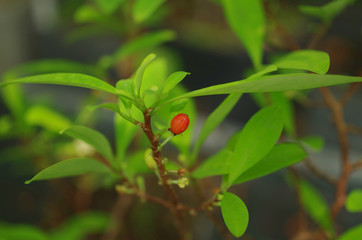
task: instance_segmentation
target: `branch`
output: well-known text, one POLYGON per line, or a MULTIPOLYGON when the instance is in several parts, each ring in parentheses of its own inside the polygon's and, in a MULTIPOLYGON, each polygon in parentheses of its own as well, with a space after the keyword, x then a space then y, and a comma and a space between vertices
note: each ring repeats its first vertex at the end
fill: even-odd
POLYGON ((328 183, 334 186, 337 185, 338 182, 337 179, 336 179, 322 171, 314 165, 310 158, 306 158, 303 162, 308 169, 312 172, 318 177, 324 180, 328 183))
POLYGON ((348 148, 347 127, 343 117, 343 107, 340 102, 336 100, 331 92, 328 87, 319 88, 319 89, 327 105, 330 109, 332 113, 338 136, 339 144, 340 146, 341 156, 342 172, 337 184, 336 194, 334 203, 332 204, 331 209, 332 218, 335 219, 343 206, 344 206, 346 198, 346 190, 351 167, 348 160, 349 156, 348 148))
POLYGON ((361 85, 361 83, 357 82, 355 83, 353 83, 349 85, 349 87, 344 93, 340 100, 340 104, 344 107, 347 102, 353 95, 358 89, 361 85))

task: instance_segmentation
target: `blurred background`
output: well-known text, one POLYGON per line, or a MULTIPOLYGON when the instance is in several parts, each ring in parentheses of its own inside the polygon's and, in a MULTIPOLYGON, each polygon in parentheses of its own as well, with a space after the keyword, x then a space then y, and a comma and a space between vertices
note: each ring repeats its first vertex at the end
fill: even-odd
MULTIPOLYGON (((0 0, 0 74, 4 80, 13 74, 18 77, 50 72, 80 72, 103 77, 113 85, 117 80, 130 77, 140 60, 150 52, 166 57, 172 71, 181 70, 192 73, 183 82, 186 89, 193 90, 212 85, 243 79, 252 69, 251 61, 239 40, 229 28, 218 0, 170 0, 163 4, 146 23, 136 24, 131 20, 129 0, 119 9, 109 10, 97 1, 73 0, 0 0), (110 67, 98 68, 93 66, 108 66, 110 56, 129 41, 144 33, 161 31, 167 29, 174 32, 160 44, 136 51, 133 55, 122 58, 110 67), (31 67, 27 63, 38 63, 31 67)), ((82 151, 82 144, 57 134, 58 128, 49 125, 49 119, 56 118, 60 126, 66 126, 73 122, 85 124, 103 132, 110 140, 114 139, 113 114, 105 110, 97 113, 88 111, 85 106, 91 104, 96 93, 81 88, 45 85, 23 85, 9 93, 5 88, 0 94, 0 225, 9 227, 13 224, 29 224, 37 226, 46 231, 60 231, 58 238, 63 240, 60 229, 79 221, 87 233, 86 239, 102 239, 102 233, 109 228, 108 223, 117 195, 113 189, 97 183, 97 178, 89 177, 38 182, 27 185, 23 183, 41 169, 62 158, 82 151), (12 97, 20 100, 8 103, 12 97), (38 109, 31 106, 43 106, 38 109)), ((250 223, 246 239, 279 240, 290 239, 293 229, 293 220, 296 216, 297 206, 293 190, 288 186, 283 170, 234 188, 245 200, 250 212, 250 223)), ((267 31, 264 49, 264 63, 296 47, 280 37, 279 24, 301 48, 306 48, 316 31, 325 31, 318 28, 319 20, 302 13, 297 6, 301 4, 323 5, 329 1, 265 0, 264 5, 267 15, 267 31)), ((357 76, 362 76, 362 64, 361 23, 362 1, 357 1, 336 17, 314 48, 329 53, 331 60, 330 73, 357 76)), ((324 147, 322 151, 312 154, 313 163, 332 176, 338 176, 340 171, 338 140, 329 111, 323 105, 323 99, 318 91, 312 90, 305 93, 308 98, 293 102, 298 136, 318 135, 324 140, 324 147)), ((153 220, 166 210, 149 203, 141 203, 138 198, 126 197, 121 206, 125 222, 121 229, 124 239, 174 239, 168 215, 162 214, 160 227, 153 220)), ((231 135, 241 129, 243 125, 259 108, 252 96, 244 95, 226 120, 208 139, 201 150, 202 157, 206 158, 223 147, 231 135)), ((351 125, 354 133, 350 135, 350 157, 353 162, 362 158, 362 114, 361 110, 362 90, 358 89, 344 108, 345 118, 351 125)), ((205 119, 226 96, 212 96, 194 99, 198 115, 195 134, 197 134, 205 119)), ((220 239, 217 231, 205 216, 199 215, 193 223, 194 239, 220 239)), ((296 167, 320 190, 329 202, 333 202, 334 194, 333 188, 313 175, 302 163, 296 167)), ((362 221, 361 214, 352 215, 343 211, 338 221, 342 230, 362 221)), ((362 188, 362 175, 360 171, 352 175, 349 186, 353 188, 362 188)), ((332 87, 335 96, 341 96, 348 86, 332 87)), ((220 179, 208 179, 204 185, 211 188, 220 179)), ((172 146, 168 151, 172 156, 172 146)))

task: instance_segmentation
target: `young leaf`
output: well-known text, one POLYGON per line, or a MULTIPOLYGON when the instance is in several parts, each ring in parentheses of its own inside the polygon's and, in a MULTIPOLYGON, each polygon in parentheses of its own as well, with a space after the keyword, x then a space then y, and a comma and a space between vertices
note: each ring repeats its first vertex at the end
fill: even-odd
POLYGON ((361 238, 362 234, 362 225, 359 225, 351 228, 347 231, 341 236, 336 240, 357 240, 361 238))
POLYGON ((167 79, 164 86, 163 90, 163 94, 168 94, 170 90, 171 90, 180 82, 188 75, 191 74, 183 71, 179 71, 171 74, 167 79))
POLYGON ((281 169, 299 162, 304 159, 307 155, 305 151, 296 143, 281 143, 283 144, 276 145, 263 159, 241 175, 235 182, 236 184, 252 180, 266 175, 274 172, 281 169))
POLYGON ((196 170, 192 172, 192 176, 197 179, 212 176, 219 175, 223 175, 228 173, 230 168, 230 157, 232 153, 231 151, 227 149, 223 149, 216 154, 210 157, 203 162, 196 170))
POLYGON ((95 0, 95 2, 100 9, 105 13, 108 14, 112 14, 114 12, 119 8, 122 3, 123 5, 124 0, 95 0))
POLYGON ((84 126, 73 126, 71 127, 66 129, 61 133, 67 135, 71 137, 79 139, 87 143, 93 147, 109 161, 110 161, 112 164, 114 159, 111 147, 108 141, 104 135, 97 131, 84 126))
POLYGON ((355 189, 357 190, 353 190, 350 194, 349 192, 346 203, 346 209, 350 212, 362 212, 362 189, 355 189))
POLYGON ((265 76, 254 79, 249 79, 216 85, 189 92, 169 100, 168 103, 182 98, 186 98, 210 95, 215 95, 235 93, 244 93, 269 92, 295 90, 301 90, 320 87, 357 82, 362 82, 362 77, 357 77, 338 75, 327 75, 305 74, 282 74, 278 75, 265 76))
POLYGON ((270 107, 266 107, 254 114, 246 124, 241 133, 236 144, 234 153, 231 157, 231 164, 229 178, 229 184, 232 185, 238 177, 259 162, 273 147, 279 138, 283 128, 283 120, 281 116, 280 111, 278 108, 272 106, 270 107))
POLYGON ((223 0, 222 5, 228 22, 230 26, 239 38, 245 47, 252 61, 255 68, 257 69, 261 66, 263 49, 262 50, 265 31, 265 19, 262 1, 258 0, 223 0))
MULTIPOLYGON (((100 104, 92 106, 88 106, 88 109, 91 111, 93 111, 99 108, 104 108, 112 111, 123 117, 124 119, 133 124, 135 123, 135 120, 130 117, 120 110, 120 108, 118 104, 114 103, 104 103, 100 104)), ((126 99, 125 101, 127 101, 126 99)))
POLYGON ((310 136, 306 137, 299 139, 302 143, 306 145, 311 149, 318 152, 322 150, 324 145, 324 139, 322 137, 318 136, 310 136))
POLYGON ((192 155, 192 159, 195 160, 202 145, 211 132, 222 122, 234 107, 239 100, 241 98, 242 94, 236 93, 229 95, 209 116, 206 120, 201 130, 198 138, 195 144, 192 155))
POLYGON ((355 2, 353 1, 355 0, 333 0, 322 6, 318 7, 319 6, 300 5, 299 8, 300 11, 306 14, 317 17, 321 19, 326 22, 329 22, 347 7, 355 2))
POLYGON ((31 125, 40 126, 51 132, 55 132, 57 133, 62 130, 71 126, 72 122, 64 116, 47 107, 39 105, 34 105, 27 110, 24 117, 27 124, 31 125))
POLYGON ((284 127, 286 132, 289 136, 294 137, 295 135, 295 116, 294 107, 292 101, 288 99, 284 92, 270 92, 269 95, 273 105, 276 106, 280 109, 282 116, 284 120, 284 127))
POLYGON ((313 72, 320 74, 326 74, 328 71, 330 63, 329 55, 325 52, 313 50, 299 50, 290 53, 286 55, 279 59, 275 62, 273 64, 280 68, 293 69, 298 69, 305 70, 313 72))
POLYGON ((77 23, 88 23, 97 22, 101 21, 102 17, 103 17, 101 13, 93 6, 88 4, 81 5, 83 6, 78 7, 74 15, 74 21, 77 23))
POLYGON ((132 141, 134 136, 139 128, 138 126, 129 122, 117 115, 115 115, 114 121, 115 127, 115 131, 116 151, 116 159, 117 163, 121 163, 129 146, 132 141))
POLYGON ((247 228, 249 220, 249 214, 246 206, 242 200, 237 196, 231 193, 227 192, 225 192, 223 198, 222 197, 221 207, 222 215, 225 223, 231 233, 236 237, 241 237, 245 232, 247 228))
POLYGON ((141 86, 143 78, 144 73, 148 65, 155 59, 156 55, 154 54, 149 54, 142 62, 140 66, 137 70, 135 78, 135 84, 138 97, 139 95, 140 97, 141 86))
POLYGON ((43 231, 36 227, 32 225, 20 224, 12 224, 4 223, 0 222, 0 239, 9 240, 49 240, 49 236, 46 235, 43 231))
POLYGON ((163 30, 161 31, 154 31, 147 33, 144 34, 122 45, 120 48, 116 50, 112 57, 113 58, 112 62, 111 66, 112 65, 137 52, 153 49, 162 44, 173 40, 176 38, 176 34, 174 31, 168 30, 163 30))
POLYGON ((61 178, 75 176, 84 174, 89 173, 111 173, 110 169, 103 164, 98 161, 94 159, 88 158, 78 158, 72 159, 62 161, 54 164, 44 169, 37 174, 31 179, 24 183, 28 184, 34 181, 61 178))
POLYGON ((114 94, 123 96, 132 99, 131 95, 124 91, 118 90, 109 84, 97 78, 88 75, 76 73, 54 73, 50 74, 44 74, 26 77, 7 81, 0 82, 0 88, 10 84, 23 83, 32 83, 51 84, 64 85, 81 87, 86 88, 103 91, 114 94))
POLYGON ((51 235, 51 240, 75 240, 84 239, 88 235, 94 233, 102 233, 109 225, 110 221, 110 217, 108 214, 100 212, 84 212, 68 219, 58 228, 53 231, 51 235))
POLYGON ((148 19, 163 3, 167 0, 154 0, 150 1, 146 0, 137 0, 134 2, 132 14, 135 21, 135 22, 140 23, 148 19))
POLYGON ((331 217, 331 216, 327 202, 323 198, 319 192, 310 184, 304 180, 300 180, 299 185, 299 190, 301 201, 305 209, 312 218, 324 229, 329 232, 334 233, 333 223, 331 217))

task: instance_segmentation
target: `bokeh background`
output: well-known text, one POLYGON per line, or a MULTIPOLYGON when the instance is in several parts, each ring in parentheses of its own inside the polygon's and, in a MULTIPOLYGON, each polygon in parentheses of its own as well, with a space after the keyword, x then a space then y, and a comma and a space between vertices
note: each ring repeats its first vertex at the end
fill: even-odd
MULTIPOLYGON (((7 121, 0 121, 0 183, 0 221, 4 224, 33 224, 49 232, 62 225, 69 217, 92 210, 104 213, 99 218, 106 223, 109 213, 114 207, 117 197, 113 189, 97 187, 87 190, 87 183, 95 179, 67 179, 33 183, 29 185, 23 184, 37 172, 54 161, 46 153, 58 154, 50 138, 64 142, 72 140, 53 134, 49 137, 40 127, 19 133, 17 128, 11 130, 19 134, 5 134, 7 121)), ((125 33, 116 29, 128 24, 116 18, 114 25, 100 21, 96 24, 80 18, 77 12, 83 4, 93 2, 82 0, 0 0, 0 75, 22 64, 37 60, 64 59, 86 64, 94 64, 104 56, 113 52, 132 36, 132 31, 125 33)), ((242 79, 252 67, 251 62, 241 43, 227 25, 222 9, 216 0, 170 0, 162 7, 150 26, 146 26, 147 30, 170 29, 177 33, 176 39, 157 48, 157 51, 168 57, 177 70, 182 70, 192 73, 183 82, 187 89, 192 90, 208 86, 242 79)), ((250 211, 249 239, 276 240, 290 239, 297 206, 293 192, 285 179, 285 171, 281 171, 240 186, 234 190, 241 193, 250 211)), ((357 1, 335 18, 325 35, 315 48, 327 52, 332 60, 329 73, 362 76, 362 58, 361 23, 362 1, 357 1)), ((309 91, 308 103, 295 102, 297 130, 299 136, 318 135, 324 138, 324 149, 312 156, 314 164, 333 176, 338 176, 340 170, 338 141, 330 114, 323 106, 323 99, 317 90, 309 91)), ((54 109, 73 121, 80 117, 87 118, 88 124, 103 132, 109 139, 113 138, 113 118, 111 112, 103 111, 99 114, 80 114, 91 91, 73 87, 38 85, 25 85, 23 91, 26 107, 41 104, 54 109)), ((161 224, 155 224, 153 219, 166 210, 148 203, 141 203, 137 198, 125 197, 123 230, 127 239, 173 239, 172 227, 167 216, 160 219, 161 224)), ((306 46, 319 22, 315 19, 300 13, 297 4, 309 4, 320 5, 329 1, 266 0, 264 5, 271 9, 293 39, 302 47, 306 46)), ((243 96, 227 119, 208 139, 202 149, 202 156, 206 157, 216 152, 224 146, 228 138, 241 127, 259 108, 250 96, 243 96)), ((362 121, 362 92, 359 88, 344 109, 346 120, 355 126, 354 133, 350 135, 350 159, 359 160, 362 155, 361 125, 362 121)), ((276 25, 268 16, 264 61, 289 51, 289 47, 276 33, 276 25)), ((195 100, 198 112, 197 129, 201 126, 206 117, 215 109, 225 96, 200 97, 195 100)), ((195 239, 220 239, 217 231, 205 216, 200 215, 193 223, 195 239)), ((308 171, 302 163, 297 168, 321 191, 328 201, 333 201, 334 192, 331 186, 321 181, 308 171)), ((345 229, 362 221, 361 214, 351 215, 344 210, 339 218, 340 228, 345 229)), ((110 70, 110 82, 130 76, 129 68, 121 63, 110 70)), ((360 171, 352 175, 349 186, 353 188, 362 188, 362 175, 360 171)), ((10 110, 4 101, 0 99, 0 117, 8 116, 10 110)), ((331 88, 340 97, 347 87, 341 86, 331 88)), ((211 179, 206 182, 206 188, 218 180, 211 179)), ((98 234, 85 239, 101 239, 98 234)), ((172 154, 173 148, 167 150, 172 154)))

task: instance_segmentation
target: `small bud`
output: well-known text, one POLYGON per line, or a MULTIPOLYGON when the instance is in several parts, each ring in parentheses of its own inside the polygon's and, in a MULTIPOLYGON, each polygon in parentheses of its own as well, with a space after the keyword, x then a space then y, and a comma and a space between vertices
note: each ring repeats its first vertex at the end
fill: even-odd
POLYGON ((153 170, 155 169, 157 165, 155 161, 152 156, 152 152, 151 148, 147 148, 145 152, 144 157, 145 162, 150 169, 153 170))
POLYGON ((168 129, 175 135, 177 135, 182 133, 188 128, 190 120, 189 119, 188 115, 187 115, 183 113, 176 115, 172 120, 170 126, 172 126, 168 129))
POLYGON ((186 169, 184 168, 180 168, 182 169, 178 169, 177 172, 178 175, 184 177, 186 173, 186 169))
POLYGON ((189 181, 186 177, 183 177, 178 179, 178 183, 177 183, 180 188, 185 188, 187 185, 188 187, 189 181))

